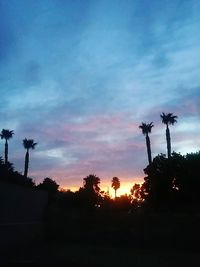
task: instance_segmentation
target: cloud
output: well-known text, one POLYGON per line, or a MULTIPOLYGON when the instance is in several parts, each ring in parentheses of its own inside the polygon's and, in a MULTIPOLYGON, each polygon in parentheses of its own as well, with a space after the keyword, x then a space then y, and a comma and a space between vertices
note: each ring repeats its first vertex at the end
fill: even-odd
POLYGON ((143 176, 143 169, 147 163, 145 140, 137 126, 143 121, 156 123, 151 135, 153 155, 166 151, 165 130, 159 119, 160 112, 172 112, 179 116, 178 123, 171 130, 174 149, 184 152, 193 151, 200 146, 196 136, 199 131, 197 125, 199 118, 199 85, 200 85, 198 56, 200 39, 199 34, 199 3, 195 1, 145 1, 58 1, 35 1, 28 4, 23 0, 19 3, 15 0, 1 3, 0 30, 1 39, 0 48, 0 87, 1 99, 0 122, 3 128, 14 129, 16 134, 10 142, 10 157, 17 169, 23 170, 24 152, 21 142, 24 137, 33 138, 39 145, 31 155, 30 174, 40 181, 45 175, 54 177, 64 185, 80 184, 81 179, 92 171, 98 174, 105 182, 115 175, 119 176, 127 182, 143 176))

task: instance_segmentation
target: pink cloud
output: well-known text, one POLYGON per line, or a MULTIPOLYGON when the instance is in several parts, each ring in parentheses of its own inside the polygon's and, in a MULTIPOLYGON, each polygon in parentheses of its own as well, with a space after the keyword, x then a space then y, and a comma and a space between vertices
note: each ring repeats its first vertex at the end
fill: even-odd
POLYGON ((41 139, 45 136, 46 147, 48 147, 48 142, 56 141, 59 134, 59 141, 62 141, 62 148, 66 154, 70 154, 77 158, 76 161, 67 165, 55 165, 54 168, 46 168, 41 166, 41 170, 30 171, 30 174, 35 177, 40 177, 40 179, 45 176, 52 176, 64 186, 81 186, 83 177, 91 173, 95 173, 101 177, 105 184, 108 178, 109 180, 116 175, 123 177, 124 181, 126 181, 137 179, 142 176, 143 172, 138 170, 137 164, 143 158, 138 157, 138 155, 143 153, 144 146, 143 138, 141 138, 141 142, 134 141, 134 135, 140 134, 137 123, 132 121, 127 114, 115 114, 110 116, 93 116, 87 117, 87 119, 80 123, 72 122, 64 124, 60 121, 58 131, 53 128, 47 128, 42 132, 41 139), (101 137, 108 136, 109 140, 101 137))

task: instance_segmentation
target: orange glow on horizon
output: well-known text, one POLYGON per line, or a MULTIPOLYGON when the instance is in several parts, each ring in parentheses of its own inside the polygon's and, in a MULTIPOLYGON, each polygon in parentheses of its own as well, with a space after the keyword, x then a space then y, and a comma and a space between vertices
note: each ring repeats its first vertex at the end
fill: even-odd
MULTIPOLYGON (((119 196, 127 194, 128 196, 130 193, 130 191, 133 186, 135 183, 140 184, 141 184, 144 182, 140 180, 136 180, 138 181, 130 182, 121 182, 121 186, 120 187, 117 191, 117 195, 119 198, 119 196)), ((115 192, 113 188, 112 189, 110 182, 109 184, 105 183, 103 183, 100 185, 101 191, 108 192, 111 198, 114 198, 115 194, 115 192)), ((60 190, 69 190, 73 192, 78 191, 80 187, 76 186, 72 186, 68 187, 64 186, 60 186, 60 190)))
POLYGON ((59 191, 63 191, 62 190, 66 191, 70 190, 70 191, 74 192, 78 191, 80 187, 73 186, 69 187, 64 186, 60 186, 59 189, 59 191))
MULTIPOLYGON (((135 183, 140 184, 144 183, 141 181, 136 181, 134 182, 121 182, 121 186, 120 187, 117 191, 117 195, 118 197, 126 194, 129 195, 130 193, 131 188, 132 188, 135 183)), ((115 192, 113 188, 112 188, 110 184, 105 187, 102 186, 102 191, 103 189, 106 193, 108 190, 109 188, 109 194, 111 198, 114 198, 115 194, 115 192)))

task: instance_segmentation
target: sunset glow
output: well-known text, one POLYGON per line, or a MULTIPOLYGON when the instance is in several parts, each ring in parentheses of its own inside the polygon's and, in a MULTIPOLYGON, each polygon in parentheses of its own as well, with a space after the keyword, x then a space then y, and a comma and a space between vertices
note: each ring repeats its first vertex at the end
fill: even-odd
MULTIPOLYGON (((10 160, 18 171, 24 171, 24 152, 21 141, 26 137, 32 138, 38 143, 37 148, 31 154, 29 174, 38 184, 44 177, 50 177, 66 188, 80 187, 83 178, 91 173, 97 174, 102 180, 102 184, 108 185, 114 175, 121 179, 122 186, 118 193, 122 194, 127 193, 134 181, 133 177, 144 177, 143 170, 148 163, 144 136, 138 127, 141 122, 155 122, 151 134, 152 156, 166 152, 165 128, 160 119, 160 112, 172 112, 178 116, 178 123, 171 128, 172 150, 183 153, 198 151, 200 144, 199 134, 200 94, 199 60, 200 46, 199 26, 200 22, 200 2, 195 0, 187 1, 147 1, 62 1, 58 0, 26 1, 12 0, 8 1, 0 1, 0 32, 1 36, 0 51, 0 75, 1 109, 0 123, 3 128, 14 130, 15 135, 10 144, 10 160)), ((3 154, 3 142, 0 150, 3 154)))
MULTIPOLYGON (((119 189, 117 191, 117 196, 126 195, 124 194, 130 195, 130 191, 134 184, 136 183, 141 184, 143 182, 142 179, 140 180, 135 180, 137 181, 130 183, 132 182, 127 182, 123 183, 123 181, 121 181, 121 185, 119 189)), ((100 184, 101 191, 108 192, 111 198, 114 198, 115 194, 114 195, 114 190, 111 186, 111 182, 110 184, 106 183, 102 183, 104 184, 100 184)), ((80 190, 78 189, 83 185, 78 186, 64 187, 60 186, 60 190, 71 190, 73 192, 80 190)))
POLYGON ((168 266, 172 267, 197 266, 199 261, 200 219, 200 13, 200 0, 0 0, 0 203, 0 224, 1 228, 0 249, 0 266, 80 266, 95 267, 168 266))

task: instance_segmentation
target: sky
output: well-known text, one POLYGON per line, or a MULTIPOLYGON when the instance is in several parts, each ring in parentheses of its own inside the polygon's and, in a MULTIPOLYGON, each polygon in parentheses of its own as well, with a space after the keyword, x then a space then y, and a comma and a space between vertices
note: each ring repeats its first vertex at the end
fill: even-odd
MULTIPOLYGON (((150 136, 153 156, 166 152, 165 127, 160 121, 160 114, 171 112, 178 116, 178 123, 171 128, 172 150, 185 154, 198 151, 200 146, 200 41, 200 0, 151 0, 13 0, 0 0, 0 124, 2 128, 14 130, 15 134, 9 145, 9 160, 13 162, 16 170, 23 172, 25 151, 22 145, 24 137, 34 139, 38 144, 35 150, 30 152, 30 164, 29 175, 38 183, 46 177, 50 177, 63 187, 73 189, 82 186, 83 178, 92 173, 100 177, 102 187, 110 186, 112 177, 117 176, 121 181, 121 194, 136 182, 142 182, 144 175, 143 170, 148 163, 144 136, 138 126, 143 122, 155 122, 150 136)), ((4 141, 0 142, 0 152, 3 157, 4 141)))

